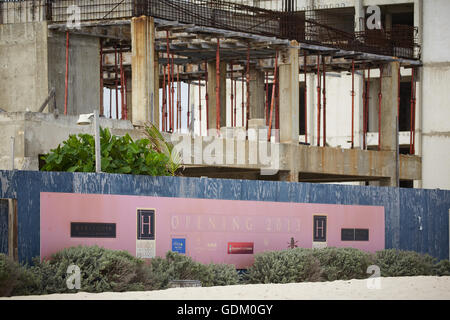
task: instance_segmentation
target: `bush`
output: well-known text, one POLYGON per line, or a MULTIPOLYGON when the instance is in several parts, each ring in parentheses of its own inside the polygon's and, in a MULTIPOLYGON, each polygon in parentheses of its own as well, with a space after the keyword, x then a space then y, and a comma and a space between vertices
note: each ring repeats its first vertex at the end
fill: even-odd
POLYGON ((14 261, 4 254, 0 253, 0 296, 22 295, 35 294, 39 294, 39 279, 30 271, 26 267, 21 265, 14 261))
MULTIPOLYGON (((140 139, 135 141, 127 134, 122 137, 111 135, 108 129, 100 129, 101 159, 101 168, 102 172, 110 173, 133 174, 159 176, 166 176, 170 174, 169 169, 169 158, 164 154, 151 149, 150 139, 140 139)), ((94 136, 87 134, 79 134, 78 136, 70 134, 69 138, 56 148, 51 150, 49 154, 41 156, 45 163, 41 170, 46 171, 90 172, 95 172, 95 147, 94 136)))
POLYGON ((144 261, 134 257, 126 251, 118 251, 101 248, 97 246, 87 247, 79 246, 62 250, 53 255, 50 260, 45 260, 41 262, 35 260, 35 264, 31 269, 37 276, 40 280, 40 290, 42 294, 73 292, 75 291, 67 288, 66 280, 68 267, 73 264, 80 268, 81 276, 81 290, 88 292, 119 291, 131 291, 149 289, 145 268, 144 261))
POLYGON ((353 248, 341 248, 327 247, 329 248, 317 249, 313 249, 313 256, 317 258, 322 269, 322 277, 324 281, 344 280, 368 278, 367 269, 373 263, 373 259, 372 255, 363 251, 353 248))
POLYGON ((216 286, 238 284, 238 274, 233 265, 207 264, 209 265, 202 264, 193 260, 189 257, 174 252, 168 251, 165 258, 166 259, 158 257, 152 259, 149 268, 150 268, 149 275, 151 278, 150 282, 151 282, 154 289, 163 289, 167 288, 170 281, 175 280, 199 280, 204 287, 209 286, 216 286))
POLYGON ((427 254, 422 254, 412 251, 404 251, 396 249, 388 249, 376 252, 376 259, 374 264, 380 266, 381 276, 386 277, 412 276, 429 275, 433 275, 433 267, 435 262, 434 258, 427 254))
POLYGON ((433 270, 433 274, 439 276, 450 276, 450 261, 448 260, 441 260, 440 262, 434 265, 433 270))
POLYGON ((280 251, 272 251, 256 254, 254 264, 249 268, 245 278, 248 283, 285 283, 309 281, 319 281, 321 278, 321 270, 319 261, 313 254, 312 250, 299 248, 280 251))

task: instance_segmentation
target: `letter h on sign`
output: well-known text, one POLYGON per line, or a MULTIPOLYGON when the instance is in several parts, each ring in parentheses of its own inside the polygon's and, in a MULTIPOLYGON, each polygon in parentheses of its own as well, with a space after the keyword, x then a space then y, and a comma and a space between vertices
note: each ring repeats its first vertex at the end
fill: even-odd
POLYGON ((154 240, 155 238, 155 214, 154 210, 150 210, 138 209, 137 212, 137 239, 140 240, 154 240))
POLYGON ((326 242, 326 237, 327 221, 327 217, 325 216, 314 216, 314 228, 313 233, 314 231, 313 241, 318 242, 326 242))

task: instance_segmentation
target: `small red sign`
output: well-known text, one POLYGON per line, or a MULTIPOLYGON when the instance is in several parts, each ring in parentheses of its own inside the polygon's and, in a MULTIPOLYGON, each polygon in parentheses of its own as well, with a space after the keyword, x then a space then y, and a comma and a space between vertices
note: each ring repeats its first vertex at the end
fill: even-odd
POLYGON ((252 242, 229 242, 227 245, 228 250, 228 254, 253 254, 254 247, 254 243, 252 242))

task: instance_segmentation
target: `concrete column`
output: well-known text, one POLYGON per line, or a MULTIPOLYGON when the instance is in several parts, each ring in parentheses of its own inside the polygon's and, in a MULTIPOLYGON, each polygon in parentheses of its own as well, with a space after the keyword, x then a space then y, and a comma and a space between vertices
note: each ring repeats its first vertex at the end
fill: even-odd
POLYGON ((131 27, 132 49, 132 105, 131 120, 134 125, 142 125, 146 122, 154 123, 159 129, 159 105, 158 90, 155 89, 158 87, 157 59, 154 46, 155 34, 154 20, 150 17, 143 16, 132 18, 131 27))
POLYGON ((257 70, 254 66, 250 66, 250 119, 265 119, 265 89, 264 87, 265 83, 264 76, 264 72, 257 70))
MULTIPOLYGON (((209 129, 216 129, 216 61, 211 61, 213 62, 208 62, 208 98, 209 102, 208 119, 208 123, 209 129)), ((227 66, 226 62, 221 62, 220 65, 220 127, 226 127, 226 68, 227 66)), ((205 106, 206 109, 206 103, 205 106)))
POLYGON ((365 17, 364 12, 363 0, 354 0, 355 14, 355 31, 363 31, 365 26, 363 25, 364 20, 363 18, 365 17))
MULTIPOLYGON (((422 100, 423 94, 422 95, 423 87, 422 83, 423 75, 423 67, 418 70, 416 81, 416 120, 415 122, 416 126, 415 130, 416 134, 416 145, 415 147, 416 155, 423 156, 422 134, 423 122, 423 104, 422 100)), ((423 0, 414 0, 414 26, 418 26, 418 37, 419 43, 423 44, 423 23, 422 19, 423 5, 423 0)), ((414 181, 414 188, 423 188, 422 180, 414 181)))
POLYGON ((396 123, 398 99, 398 71, 400 67, 399 62, 392 62, 383 66, 383 78, 381 84, 382 99, 381 108, 381 126, 380 130, 381 136, 381 150, 392 151, 396 151, 396 123))
POLYGON ((291 48, 281 54, 279 70, 280 114, 280 143, 293 143, 298 144, 299 138, 299 44, 295 41, 291 41, 291 48))
POLYGON ((381 108, 381 127, 379 130, 381 137, 380 147, 382 151, 392 151, 392 161, 388 162, 391 164, 386 170, 391 178, 379 182, 381 186, 389 186, 396 187, 398 179, 397 175, 396 164, 397 159, 396 155, 397 151, 397 123, 396 119, 397 115, 398 95, 398 71, 400 67, 400 62, 392 62, 383 66, 383 78, 381 84, 382 99, 381 108))

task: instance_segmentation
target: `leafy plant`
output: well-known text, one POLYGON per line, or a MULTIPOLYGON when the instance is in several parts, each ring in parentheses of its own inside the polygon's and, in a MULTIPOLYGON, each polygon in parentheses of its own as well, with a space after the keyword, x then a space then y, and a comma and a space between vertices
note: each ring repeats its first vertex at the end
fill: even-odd
MULTIPOLYGON (((149 147, 150 139, 140 139, 135 141, 127 134, 121 137, 112 135, 108 129, 101 129, 100 132, 101 156, 101 166, 102 172, 113 173, 150 175, 154 176, 169 175, 168 167, 169 159, 164 153, 158 152, 149 147)), ((45 163, 41 170, 46 171, 90 172, 95 171, 95 147, 94 136, 87 134, 79 134, 78 136, 70 134, 69 138, 56 148, 51 150, 49 154, 42 157, 45 163)))
POLYGON ((173 177, 176 173, 181 166, 181 157, 178 151, 174 147, 173 143, 167 141, 155 125, 147 123, 144 128, 144 134, 148 137, 150 144, 151 149, 159 153, 162 153, 168 158, 167 169, 173 177))
POLYGON ((396 249, 387 249, 376 252, 376 259, 375 264, 379 266, 381 271, 381 276, 386 277, 408 276, 433 275, 433 267, 435 263, 435 259, 427 254, 422 254, 412 251, 404 251, 396 249))
POLYGON ((5 296, 18 295, 39 294, 40 292, 39 287, 39 278, 34 275, 30 270, 14 261, 4 254, 0 253, 0 297, 5 296))

